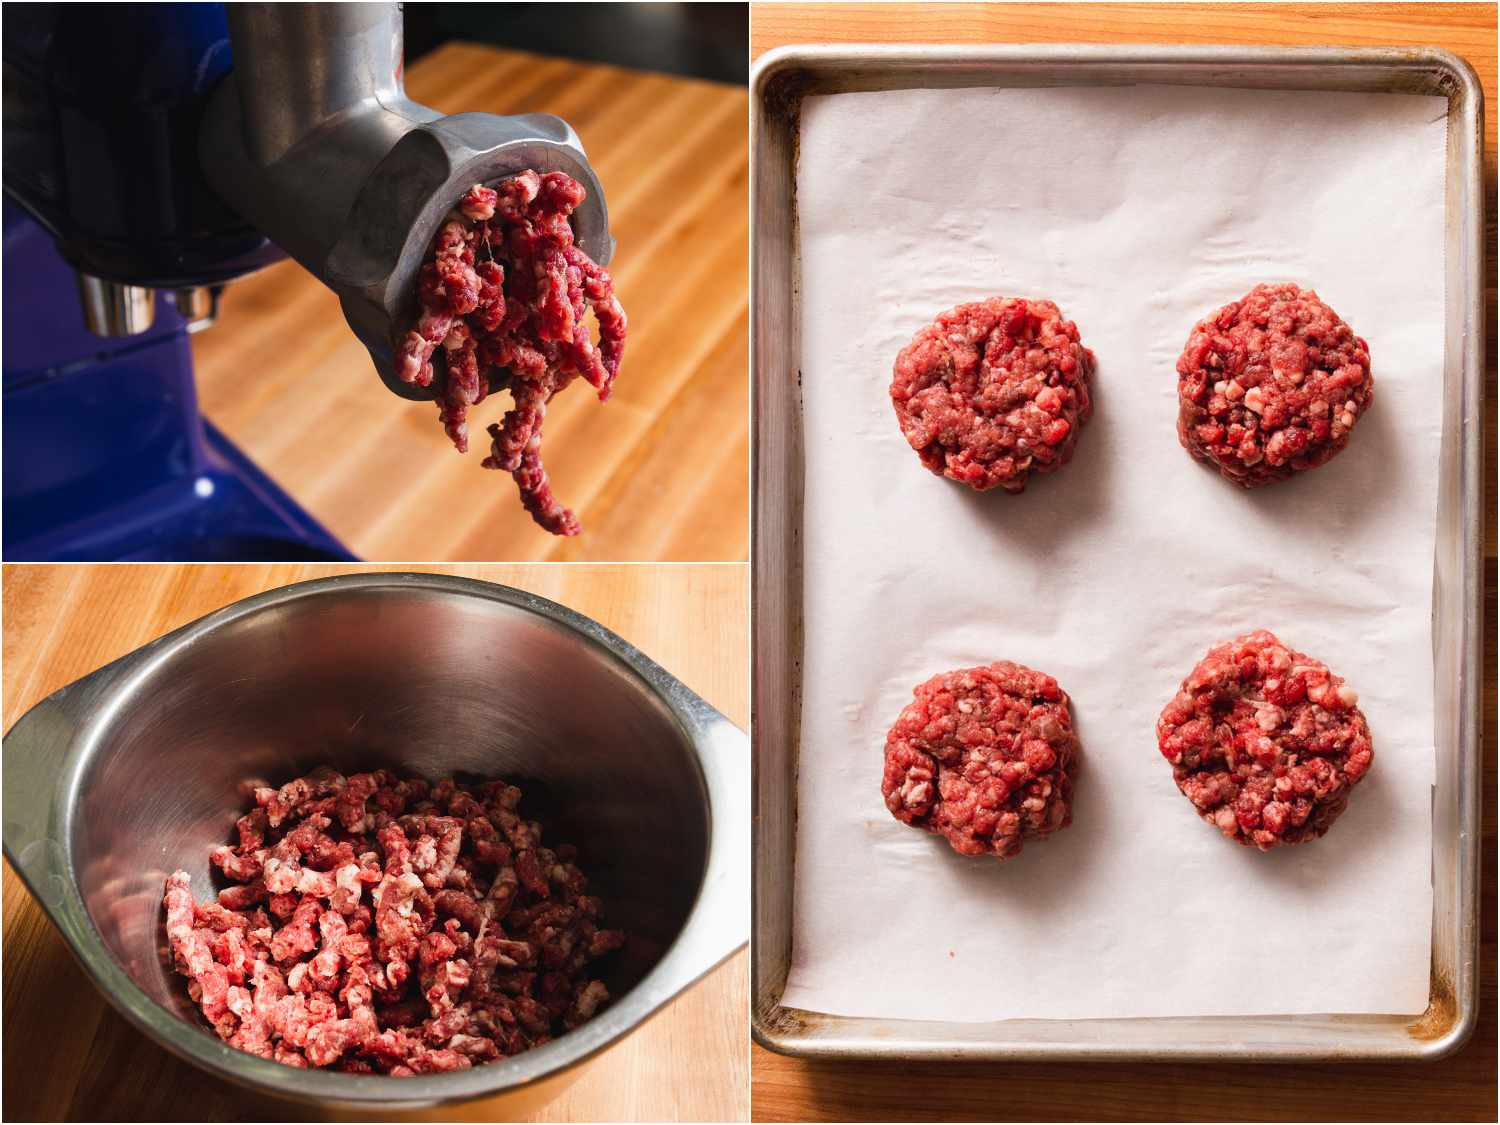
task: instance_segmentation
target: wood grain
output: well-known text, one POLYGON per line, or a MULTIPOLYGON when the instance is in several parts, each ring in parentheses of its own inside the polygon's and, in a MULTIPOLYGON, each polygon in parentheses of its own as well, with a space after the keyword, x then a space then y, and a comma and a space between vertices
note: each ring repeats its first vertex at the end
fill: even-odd
POLYGON ((228 287, 218 325, 192 338, 203 412, 360 557, 381 560, 743 560, 748 550, 747 238, 748 170, 745 88, 452 42, 413 64, 406 78, 411 96, 442 111, 552 112, 573 123, 606 189, 617 253, 611 269, 632 326, 622 371, 610 401, 603 405, 581 384, 560 395, 548 413, 544 453, 558 496, 579 514, 585 534, 571 540, 546 535, 524 514, 509 476, 480 469, 485 425, 502 417, 508 394, 478 409, 470 454, 461 457, 448 445, 431 404, 407 402, 387 393, 343 319, 335 296, 289 261, 228 287))
MULTIPOLYGON (((8 863, 4 871, 3 1058, 3 1118, 12 1120, 308 1120, 306 1108, 251 1095, 204 1074, 162 1050, 119 1017, 87 980, 8 863)), ((3 684, 5 729, 43 696, 148 641, 236 599, 294 581, 368 568, 345 566, 7 566, 3 576, 3 684)), ((748 580, 745 566, 560 566, 420 567, 518 586, 571 606, 634 643, 743 727, 748 724, 748 580)), ((749 1110, 746 1048, 747 958, 742 952, 707 976, 651 1021, 582 1069, 581 1077, 554 1101, 516 1117, 506 1103, 495 1110, 516 1121, 746 1120, 749 1110)), ((424 1115, 439 1121, 485 1112, 481 1106, 424 1115)))
POLYGON ((1481 1012, 1477 1034, 1459 1054, 1436 1064, 1344 1066, 1131 1064, 993 1066, 841 1064, 800 1061, 752 1047, 753 1118, 758 1121, 923 1120, 1494 1120, 1496 1115, 1496 770, 1495 587, 1496 371, 1495 258, 1496 226, 1496 6, 1491 4, 754 4, 752 8, 752 55, 794 43, 927 43, 1044 42, 1440 46, 1462 55, 1478 72, 1486 93, 1485 148, 1487 331, 1485 657, 1481 933, 1481 1012))

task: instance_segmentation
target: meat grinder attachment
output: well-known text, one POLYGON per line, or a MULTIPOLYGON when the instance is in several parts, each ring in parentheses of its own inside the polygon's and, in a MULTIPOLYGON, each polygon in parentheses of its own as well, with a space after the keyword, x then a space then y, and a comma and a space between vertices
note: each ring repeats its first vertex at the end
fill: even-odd
POLYGON ((401 8, 395 3, 301 4, 244 3, 227 6, 235 70, 210 102, 200 136, 200 155, 206 175, 222 198, 339 296, 346 320, 367 349, 383 381, 396 395, 415 400, 435 398, 441 387, 406 384, 395 375, 394 346, 417 317, 416 278, 438 227, 468 188, 477 183, 488 184, 526 169, 564 172, 583 184, 587 196, 572 217, 577 244, 598 263, 607 265, 614 252, 603 191, 574 130, 563 119, 547 114, 504 116, 473 112, 443 115, 410 99, 403 88, 401 8))

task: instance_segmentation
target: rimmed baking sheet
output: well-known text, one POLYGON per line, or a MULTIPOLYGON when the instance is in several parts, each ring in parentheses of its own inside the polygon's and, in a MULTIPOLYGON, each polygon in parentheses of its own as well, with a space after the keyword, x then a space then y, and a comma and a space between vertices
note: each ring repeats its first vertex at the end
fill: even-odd
POLYGON ((1131 1053, 1165 1045, 1217 1054, 1226 1035, 1252 1054, 1348 1053, 1352 1026, 1371 1040, 1360 1053, 1424 1053, 1467 1021, 1445 990, 1453 946, 1442 917, 1461 929, 1463 843, 1453 833, 1473 781, 1462 762, 1463 699, 1442 669, 1454 647, 1466 659, 1462 592, 1427 617, 1418 592, 1433 585, 1433 546, 1466 558, 1460 473, 1438 475, 1440 457, 1463 464, 1467 354, 1449 329, 1469 315, 1461 159, 1478 108, 1450 62, 1399 52, 1359 52, 1352 85, 1444 99, 1147 87, 1145 81, 1329 87, 1307 52, 1019 50, 858 53, 775 59, 759 72, 756 223, 757 314, 757 1034, 781 1049, 895 1053, 1131 1053), (1303 859, 1239 854, 1192 819, 1151 750, 1149 719, 1209 642, 1258 623, 1338 665, 1352 646, 1369 660, 1340 670, 1365 693, 1391 786, 1303 859), (1326 489, 1249 500, 1190 464, 1171 436, 1171 363, 1193 319, 1268 276, 1316 285, 1372 343, 1380 403, 1399 424, 1325 468, 1326 489), (1087 761, 1076 826, 1005 871, 980 870, 888 819, 874 797, 880 736, 914 682, 941 668, 1003 655, 1047 668, 1076 696, 1087 761), (934 312, 987 290, 1057 298, 1101 356, 1099 417, 1085 429, 1075 464, 1019 497, 971 497, 917 468, 882 400, 891 354, 934 312), (1352 967, 1329 991, 1293 970, 1259 977, 1280 931, 1379 960, 1384 988, 1369 990, 1352 967), (1383 213, 1357 186, 1404 172, 1415 200, 1381 259, 1357 238, 1383 213), (1216 181, 1188 158, 1216 131, 1227 136, 1216 203, 1174 205, 1168 186, 1216 181), (1174 544, 1172 518, 1208 532, 1206 552, 1174 552, 1191 591, 1173 613, 1173 582, 1152 582, 1174 544), (1283 162, 1305 150, 1310 132, 1343 122, 1337 177, 1283 162), (1239 975, 1205 980, 1215 957, 1169 957, 1194 931, 1226 950, 1239 975), (771 205, 791 184, 791 139, 802 142, 801 232, 771 205), (797 742, 804 804, 796 898, 788 890, 797 742), (1341 892, 1393 872, 1392 848, 1405 875, 1384 916, 1378 899, 1341 892), (984 192, 1014 161, 1030 162, 1036 195, 984 192), (1404 700, 1391 661, 1432 685, 1431 641, 1437 642, 1439 692, 1404 700), (1370 509, 1390 500, 1413 522, 1389 550, 1370 509), (948 91, 805 99, 814 92, 934 83, 948 91), (1425 1041, 1400 1029, 1445 1003, 1455 1014, 1425 1041), (1408 332, 1392 319, 1403 267, 1414 303, 1408 332), (1404 112, 1411 152, 1379 137, 1404 112), (1400 846, 1379 851, 1383 819, 1402 826, 1400 846), (1418 897, 1432 840, 1433 909, 1418 897), (1435 801, 1419 791, 1434 774, 1433 733, 1440 746, 1435 801), (1160 233, 1143 243, 1133 197, 1160 233), (1126 717, 1145 727, 1144 745, 1126 745, 1126 717), (899 972, 901 948, 921 960, 920 975, 899 972), (1265 150, 1267 164, 1234 164, 1245 149, 1265 150), (1009 973, 984 958, 989 948, 1007 951, 1009 973), (1298 985, 1257 1009, 1277 981, 1298 985), (1278 553, 1278 534, 1292 529, 1301 542, 1278 553), (1325 867, 1364 873, 1340 886, 1325 867), (1159 464, 1146 442, 1165 426, 1159 464), (1176 863, 1142 877, 1154 854, 1176 863), (1393 379, 1381 383, 1381 332, 1393 379), (804 634, 766 617, 779 608, 804 634), (800 402, 787 375, 801 364, 800 402), (1324 1010, 1407 1015, 1316 1015, 1324 1010))

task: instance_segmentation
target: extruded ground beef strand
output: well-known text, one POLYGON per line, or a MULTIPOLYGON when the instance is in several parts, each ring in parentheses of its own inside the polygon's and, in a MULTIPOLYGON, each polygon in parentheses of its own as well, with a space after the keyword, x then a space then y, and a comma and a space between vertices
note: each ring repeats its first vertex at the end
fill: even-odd
POLYGON ((185 870, 168 877, 165 892, 166 932, 175 968, 189 980, 188 992, 220 1038, 236 1048, 289 1065, 401 1076, 465 1068, 521 1053, 587 1021, 609 997, 604 984, 590 974, 590 963, 624 945, 623 932, 601 928, 602 903, 589 894, 572 846, 544 847, 539 826, 518 814, 521 790, 499 781, 473 786, 399 778, 385 770, 344 776, 326 767, 281 787, 255 789, 256 807, 238 821, 238 843, 213 849, 209 859, 233 884, 208 902, 196 903, 185 870))
POLYGON ((397 347, 397 374, 405 381, 427 387, 434 379, 432 356, 438 347, 445 349, 447 377, 438 400, 441 424, 459 452, 467 452, 469 409, 485 399, 492 367, 509 371, 514 405, 502 422, 488 427, 493 447, 483 466, 511 473, 534 520, 553 534, 576 535, 580 529, 574 515, 555 498, 540 457, 541 425, 547 401, 580 375, 606 400, 619 369, 628 325, 609 274, 574 244, 569 217, 585 196, 583 187, 566 174, 527 171, 489 187, 475 184, 443 222, 418 281, 419 319, 397 347), (600 334, 596 345, 586 319, 591 310, 600 334))
POLYGON ((890 394, 903 435, 929 470, 982 492, 997 487, 1013 493, 1022 491, 1030 474, 1055 470, 1071 459, 1081 425, 1092 411, 1088 383, 1095 369, 1094 354, 1080 343, 1078 330, 1051 301, 996 297, 950 309, 920 330, 895 361, 890 394))
POLYGON ((1325 464, 1348 444, 1354 426, 1373 402, 1373 383, 1368 345, 1313 292, 1291 284, 1264 284, 1196 324, 1177 365, 1179 401, 1178 437, 1192 456, 1217 468, 1225 478, 1247 489, 1325 464))
POLYGON ((898 820, 944 837, 959 854, 1010 858, 1021 851, 1024 840, 1044 837, 1071 824, 1071 799, 1080 748, 1073 729, 1068 697, 1053 678, 1012 662, 1000 661, 984 666, 942 673, 919 685, 886 738, 882 793, 888 809, 898 820))
POLYGON ((1265 851, 1277 845, 1306 842, 1322 836, 1345 809, 1351 790, 1372 766, 1373 749, 1367 721, 1357 706, 1357 694, 1318 660, 1289 648, 1263 629, 1215 646, 1196 666, 1161 715, 1156 728, 1160 750, 1172 765, 1175 782, 1203 818, 1235 842, 1265 851))

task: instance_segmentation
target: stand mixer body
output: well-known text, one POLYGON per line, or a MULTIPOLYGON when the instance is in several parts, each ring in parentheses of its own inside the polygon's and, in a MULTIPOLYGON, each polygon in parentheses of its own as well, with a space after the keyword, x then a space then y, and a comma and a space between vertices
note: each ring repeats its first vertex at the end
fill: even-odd
POLYGON ((103 339, 84 328, 72 266, 62 257, 49 233, 17 206, 5 200, 3 266, 8 283, 3 306, 4 332, 4 557, 9 561, 86 560, 278 560, 297 561, 346 560, 354 557, 199 413, 186 322, 165 294, 152 295, 153 326, 135 336, 103 339))
POLYGON ((404 384, 393 373, 394 343, 415 316, 415 278, 437 227, 465 189, 527 169, 565 171, 584 185, 588 197, 573 217, 578 245, 603 265, 613 253, 603 192, 571 127, 552 115, 441 114, 408 98, 404 92, 400 9, 398 4, 15 4, 5 8, 5 271, 12 284, 4 306, 5 558, 89 558, 350 558, 346 550, 197 413, 187 335, 214 322, 223 285, 289 255, 332 290, 385 386, 405 399, 432 399, 442 387, 404 384))

